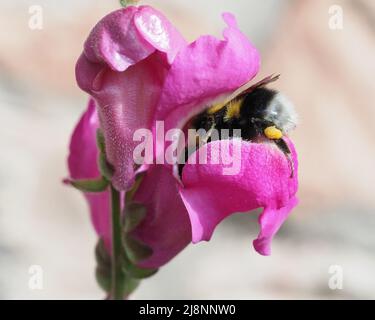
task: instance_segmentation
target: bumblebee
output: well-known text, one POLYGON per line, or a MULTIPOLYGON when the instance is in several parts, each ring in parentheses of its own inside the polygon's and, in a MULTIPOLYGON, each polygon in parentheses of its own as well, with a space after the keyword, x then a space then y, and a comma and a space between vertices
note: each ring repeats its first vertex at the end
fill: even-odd
POLYGON ((295 128, 297 121, 297 115, 292 104, 280 92, 266 88, 266 85, 277 80, 279 76, 273 77, 271 76, 264 79, 258 83, 246 89, 240 89, 225 102, 211 106, 203 112, 194 118, 191 125, 195 130, 204 129, 207 134, 203 139, 205 143, 213 140, 211 133, 215 128, 219 134, 218 138, 222 140, 221 130, 226 128, 229 133, 229 138, 234 136, 235 129, 240 129, 242 140, 258 142, 265 139, 274 143, 284 154, 287 158, 291 168, 291 178, 293 175, 293 163, 291 159, 291 152, 287 144, 282 137, 295 128))

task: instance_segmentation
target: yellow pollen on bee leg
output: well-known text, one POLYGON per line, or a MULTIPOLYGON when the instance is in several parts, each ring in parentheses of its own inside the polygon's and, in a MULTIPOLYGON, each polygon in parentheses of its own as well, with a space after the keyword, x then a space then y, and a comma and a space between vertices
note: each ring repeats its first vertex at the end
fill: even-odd
POLYGON ((269 126, 271 127, 267 127, 264 131, 265 136, 269 139, 274 140, 282 139, 283 135, 282 131, 276 128, 276 126, 269 126))

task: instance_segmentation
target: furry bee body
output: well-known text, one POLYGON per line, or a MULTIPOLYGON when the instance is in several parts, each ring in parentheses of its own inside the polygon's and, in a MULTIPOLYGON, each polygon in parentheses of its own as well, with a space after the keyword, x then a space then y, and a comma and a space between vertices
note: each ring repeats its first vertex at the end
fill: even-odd
POLYGON ((218 139, 222 139, 222 129, 226 129, 227 137, 233 137, 236 129, 240 129, 242 139, 249 141, 258 141, 261 139, 266 139, 274 142, 277 147, 284 153, 291 165, 291 176, 293 176, 293 167, 291 159, 291 152, 287 144, 282 137, 290 132, 296 126, 297 116, 291 103, 282 95, 278 92, 264 87, 260 85, 247 92, 243 93, 226 103, 212 106, 202 113, 197 116, 191 124, 196 130, 203 129, 208 133, 205 139, 205 143, 214 140, 210 133, 215 128, 219 134, 218 139))
POLYGON ((276 91, 265 88, 258 88, 253 91, 241 97, 236 98, 224 105, 220 106, 212 106, 195 118, 192 125, 196 129, 203 129, 208 131, 213 127, 218 130, 225 129, 229 129, 230 132, 235 129, 241 129, 241 138, 250 141, 255 139, 260 136, 264 136, 264 130, 270 126, 274 126, 285 134, 286 134, 295 127, 297 118, 294 111, 290 105, 286 103, 286 99, 276 91))

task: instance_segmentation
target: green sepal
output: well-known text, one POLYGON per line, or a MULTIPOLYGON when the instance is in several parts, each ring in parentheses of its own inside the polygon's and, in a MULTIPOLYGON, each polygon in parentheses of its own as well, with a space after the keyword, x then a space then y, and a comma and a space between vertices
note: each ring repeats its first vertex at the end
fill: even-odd
POLYGON ((97 264, 101 266, 105 266, 109 268, 110 269, 111 262, 111 258, 105 246, 104 241, 102 238, 100 238, 95 248, 95 256, 97 264))
MULTIPOLYGON (((104 291, 110 294, 112 287, 112 264, 111 257, 108 252, 106 247, 105 247, 103 239, 99 239, 99 240, 95 248, 95 257, 97 264, 95 272, 95 276, 98 284, 104 291)), ((140 279, 150 276, 158 270, 145 269, 141 269, 132 264, 123 251, 121 259, 123 277, 124 281, 121 285, 122 287, 123 296, 125 297, 129 295, 137 288, 140 283, 140 279)))
POLYGON ((99 150, 98 164, 99 170, 104 177, 108 180, 111 181, 114 171, 113 167, 109 164, 106 158, 105 143, 105 139, 102 130, 99 128, 96 132, 96 138, 97 146, 99 150))
POLYGON ((140 283, 140 280, 126 277, 126 279, 123 290, 124 290, 124 296, 125 298, 130 295, 130 294, 136 290, 140 283))
POLYGON ((96 281, 103 290, 108 293, 111 291, 111 282, 112 284, 111 270, 98 266, 97 265, 95 272, 96 281))
POLYGON ((143 173, 139 173, 135 178, 135 181, 133 185, 130 190, 126 192, 125 197, 125 203, 129 203, 133 201, 133 198, 139 187, 143 179, 144 175, 143 173))
POLYGON ((96 257, 97 266, 95 272, 96 279, 99 285, 104 291, 109 292, 111 291, 111 259, 104 244, 104 241, 101 239, 100 238, 95 248, 95 259, 96 257))
POLYGON ((108 162, 104 153, 100 153, 98 159, 98 164, 99 170, 103 177, 110 181, 111 180, 114 173, 114 169, 113 168, 108 162))
POLYGON ((129 5, 133 5, 137 3, 140 0, 121 0, 119 1, 121 5, 121 6, 125 7, 129 5))
POLYGON ((146 216, 147 210, 145 206, 141 204, 133 202, 131 203, 126 205, 125 210, 123 217, 124 223, 123 221, 124 233, 128 233, 132 231, 143 221, 146 216))
POLYGON ((136 279, 142 279, 150 277, 155 274, 158 270, 156 267, 156 269, 146 268, 142 268, 135 265, 131 262, 127 256, 126 251, 123 255, 122 260, 123 269, 127 276, 136 279))
POLYGON ((124 233, 123 238, 123 245, 127 256, 131 262, 131 263, 136 264, 146 259, 151 256, 153 252, 151 248, 148 246, 135 239, 131 236, 128 234, 124 233))
POLYGON ((70 180, 68 181, 72 186, 81 191, 86 192, 101 192, 106 190, 109 185, 109 184, 108 180, 103 177, 102 177, 98 179, 88 179, 74 180, 70 180))
POLYGON ((99 127, 96 132, 96 140, 98 148, 101 153, 105 154, 105 140, 104 135, 101 129, 99 127))

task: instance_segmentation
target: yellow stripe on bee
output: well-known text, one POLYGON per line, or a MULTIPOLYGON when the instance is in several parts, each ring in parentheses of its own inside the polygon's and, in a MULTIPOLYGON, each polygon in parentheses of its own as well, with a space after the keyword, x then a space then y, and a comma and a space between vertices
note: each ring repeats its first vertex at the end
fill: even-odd
POLYGON ((219 111, 227 105, 224 103, 219 103, 221 104, 216 104, 211 107, 207 110, 207 113, 211 115, 214 114, 219 111))
POLYGON ((243 100, 233 100, 231 101, 230 101, 227 107, 226 112, 224 119, 227 120, 234 118, 236 118, 240 116, 240 112, 243 100))
POLYGON ((264 131, 265 136, 269 139, 274 140, 282 139, 283 135, 282 131, 278 129, 274 126, 269 126, 271 127, 267 127, 264 131))
POLYGON ((226 111, 224 119, 228 120, 235 117, 239 117, 240 115, 240 110, 242 105, 243 99, 234 99, 229 102, 225 103, 216 104, 210 107, 207 111, 208 115, 212 115, 216 113, 225 107, 226 107, 226 111))

